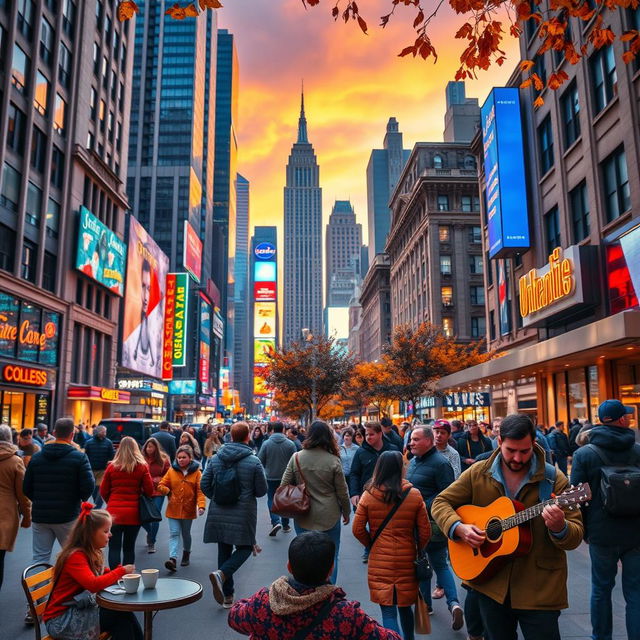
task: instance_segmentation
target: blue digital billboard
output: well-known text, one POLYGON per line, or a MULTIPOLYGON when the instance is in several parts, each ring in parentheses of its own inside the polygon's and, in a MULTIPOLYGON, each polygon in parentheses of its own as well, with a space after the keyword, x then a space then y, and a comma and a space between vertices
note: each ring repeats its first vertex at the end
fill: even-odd
POLYGON ((530 238, 522 130, 519 96, 519 89, 514 87, 493 88, 481 109, 485 169, 486 209, 489 243, 489 258, 506 256, 515 251, 530 248, 530 238))
POLYGON ((276 282, 276 262, 262 262, 256 261, 254 267, 254 282, 276 282))

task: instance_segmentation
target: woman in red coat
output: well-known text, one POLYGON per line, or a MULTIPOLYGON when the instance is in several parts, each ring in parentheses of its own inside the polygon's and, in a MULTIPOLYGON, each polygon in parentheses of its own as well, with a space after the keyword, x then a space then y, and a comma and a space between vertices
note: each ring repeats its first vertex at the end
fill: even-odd
POLYGON ((107 467, 100 488, 101 495, 107 504, 107 511, 111 514, 114 523, 111 530, 112 536, 109 542, 108 558, 110 567, 114 568, 121 564, 135 564, 135 543, 141 524, 139 512, 139 501, 141 494, 151 498, 155 490, 148 466, 135 439, 125 436, 121 441, 114 459, 107 467))

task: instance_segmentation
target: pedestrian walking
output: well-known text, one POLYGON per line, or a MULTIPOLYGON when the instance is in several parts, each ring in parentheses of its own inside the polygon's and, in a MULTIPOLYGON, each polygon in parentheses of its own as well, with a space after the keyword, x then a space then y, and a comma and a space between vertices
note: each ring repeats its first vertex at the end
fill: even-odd
POLYGON ((86 442, 85 447, 85 452, 89 461, 94 476, 95 486, 92 496, 92 498, 97 508, 101 508, 104 503, 100 494, 100 486, 105 471, 108 464, 115 456, 115 450, 112 441, 106 437, 106 426, 100 425, 95 428, 93 433, 93 437, 86 442))
POLYGON ((82 449, 84 449, 85 444, 91 437, 87 431, 86 426, 81 421, 77 426, 74 434, 73 441, 82 449))
POLYGON ((348 487, 349 485, 349 481, 352 462, 356 452, 360 447, 354 443, 354 430, 350 427, 346 427, 342 433, 342 442, 339 446, 339 452, 343 470, 348 487))
POLYGON ((162 421, 159 426, 159 430, 153 435, 160 444, 167 455, 172 463, 175 458, 177 446, 175 437, 171 434, 171 427, 167 421, 162 421))
POLYGON ((192 450, 194 455, 194 459, 198 462, 202 459, 201 449, 197 441, 194 436, 187 431, 183 431, 180 437, 178 447, 186 446, 190 446, 192 450))
POLYGON ((467 420, 467 431, 464 432, 457 438, 454 432, 453 437, 457 439, 457 447, 461 458, 462 471, 464 471, 476 462, 476 458, 479 454, 492 451, 493 448, 491 440, 480 432, 478 424, 476 420, 467 420))
POLYGON ((432 428, 436 448, 440 454, 444 456, 448 461, 452 468, 454 473, 454 479, 457 479, 461 473, 461 459, 457 449, 450 444, 451 434, 451 425, 447 420, 441 419, 437 419, 432 428))
POLYGON ((34 439, 41 448, 47 443, 53 441, 55 438, 48 433, 48 426, 44 423, 38 423, 36 426, 36 434, 34 435, 34 439))
POLYGON ((139 503, 141 495, 152 497, 154 489, 149 469, 136 441, 132 437, 126 436, 121 440, 115 456, 106 469, 99 492, 106 503, 106 508, 113 518, 108 554, 109 566, 114 568, 121 564, 135 564, 135 544, 141 525, 139 503))
POLYGON ((223 446, 219 436, 218 431, 214 426, 208 433, 203 446, 203 473, 212 458, 218 451, 223 446))
POLYGON ((414 640, 414 618, 412 608, 418 597, 418 585, 415 569, 417 550, 425 549, 430 537, 430 527, 424 502, 419 491, 403 478, 403 457, 399 451, 387 451, 379 457, 372 477, 360 499, 353 522, 353 534, 370 552, 368 567, 368 582, 371 601, 379 605, 385 627, 399 633, 401 627, 404 640, 414 640))
POLYGON ((68 539, 57 558, 54 570, 54 584, 43 614, 43 619, 49 636, 53 638, 76 638, 84 640, 98 640, 100 633, 107 632, 112 640, 142 640, 143 635, 139 624, 133 612, 117 611, 97 607, 91 599, 86 597, 86 592, 94 594, 118 582, 125 574, 134 572, 136 566, 129 564, 105 571, 102 550, 109 542, 112 519, 107 511, 97 509, 90 503, 83 503, 80 515, 71 531, 68 539), (75 606, 75 599, 79 599, 84 606, 75 606))
POLYGON ((577 436, 582 428, 582 424, 580 422, 578 418, 574 418, 569 426, 569 434, 568 436, 571 453, 573 455, 578 448, 576 441, 577 436))
POLYGON ((273 503, 273 498, 277 489, 280 485, 284 472, 291 457, 296 451, 295 444, 283 434, 284 427, 282 422, 277 421, 270 424, 271 435, 263 443, 258 453, 258 457, 264 467, 267 483, 267 503, 272 527, 269 536, 275 537, 282 528, 286 534, 291 531, 289 518, 279 516, 271 511, 273 503))
MULTIPOLYGON (((154 437, 150 437, 145 443, 142 449, 143 456, 149 468, 149 472, 152 478, 154 490, 152 499, 160 514, 162 512, 162 505, 166 496, 158 490, 158 485, 171 466, 169 457, 164 451, 158 441, 154 437)), ((160 522, 141 523, 143 528, 147 533, 147 552, 151 554, 156 552, 156 546, 157 536, 159 529, 160 522)))
POLYGON ((385 416, 379 421, 381 426, 384 438, 397 448, 396 449, 402 452, 404 445, 403 439, 394 429, 392 420, 389 417, 385 416))
POLYGON ((197 517, 204 514, 206 505, 205 498, 200 486, 202 476, 198 462, 194 459, 193 450, 187 445, 181 445, 176 452, 176 459, 159 483, 157 488, 160 494, 169 496, 166 514, 169 524, 170 535, 169 542, 169 559, 164 566, 172 572, 176 571, 180 540, 182 537, 183 555, 179 566, 189 566, 192 543, 191 530, 193 522, 197 517))
POLYGON ((33 441, 33 429, 23 429, 19 432, 17 442, 18 454, 23 460, 25 468, 27 467, 34 454, 41 450, 40 446, 33 441))
POLYGON ((350 507, 348 491, 336 442, 331 430, 325 422, 316 419, 312 424, 302 446, 302 450, 291 457, 282 478, 281 485, 305 483, 306 489, 310 499, 310 508, 308 512, 295 518, 294 525, 297 536, 306 531, 320 531, 326 533, 334 541, 336 552, 331 580, 336 585, 341 532, 341 519, 346 526, 350 519, 350 507))
POLYGON ((571 483, 589 482, 592 492, 591 504, 584 509, 585 533, 591 560, 591 619, 593 640, 610 640, 612 636, 612 592, 620 562, 622 577, 622 590, 626 605, 625 619, 628 640, 640 640, 640 501, 638 497, 640 486, 640 445, 635 442, 634 430, 630 428, 633 407, 623 405, 618 399, 608 399, 597 408, 600 424, 590 430, 589 444, 576 449, 572 464, 571 483))
POLYGON ((289 427, 286 431, 286 437, 290 439, 295 445, 297 451, 301 451, 302 445, 301 438, 299 437, 301 434, 297 428, 293 427, 289 427))
POLYGON ((263 432, 261 427, 259 425, 254 427, 251 436, 251 443, 250 443, 253 448, 255 453, 259 452, 262 445, 265 440, 265 436, 263 432))
POLYGON ((19 527, 26 528, 31 527, 31 503, 24 494, 22 489, 25 470, 25 466, 22 459, 17 455, 17 447, 11 443, 11 428, 4 423, 0 428, 0 591, 3 582, 5 554, 13 550, 19 527))
POLYGON ((204 543, 218 543, 218 569, 210 574, 214 597, 224 608, 231 608, 234 596, 234 574, 249 558, 256 543, 257 499, 267 493, 267 482, 262 464, 249 445, 249 427, 246 422, 237 422, 230 429, 232 442, 223 446, 213 458, 202 478, 201 487, 204 494, 211 499, 204 531, 204 543))
POLYGON ((558 421, 548 430, 547 439, 549 447, 553 453, 554 460, 560 470, 566 475, 568 467, 567 461, 571 453, 571 449, 568 437, 564 431, 564 422, 558 421))

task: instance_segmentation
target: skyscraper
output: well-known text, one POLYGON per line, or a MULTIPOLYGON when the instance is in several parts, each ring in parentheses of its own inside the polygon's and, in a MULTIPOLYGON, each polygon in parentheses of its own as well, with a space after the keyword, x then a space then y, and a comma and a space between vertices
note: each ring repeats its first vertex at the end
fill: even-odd
POLYGON ((308 141, 307 124, 304 108, 304 94, 302 94, 297 140, 293 145, 286 169, 286 184, 284 191, 284 346, 300 340, 302 328, 306 328, 318 336, 322 330, 322 192, 319 184, 319 168, 312 144, 308 141))
POLYGON ((235 325, 234 327, 233 386, 239 393, 241 404, 248 408, 251 400, 250 349, 250 339, 249 320, 250 312, 249 279, 249 222, 250 184, 248 180, 237 173, 237 208, 235 238, 236 252, 234 270, 235 283, 234 292, 235 325))
POLYGON ((391 214, 389 207, 389 201, 404 166, 410 154, 410 150, 403 149, 403 137, 396 118, 391 117, 388 122, 383 145, 383 149, 374 149, 371 153, 367 168, 367 197, 369 264, 373 264, 375 255, 384 252, 386 240, 390 228, 391 214))

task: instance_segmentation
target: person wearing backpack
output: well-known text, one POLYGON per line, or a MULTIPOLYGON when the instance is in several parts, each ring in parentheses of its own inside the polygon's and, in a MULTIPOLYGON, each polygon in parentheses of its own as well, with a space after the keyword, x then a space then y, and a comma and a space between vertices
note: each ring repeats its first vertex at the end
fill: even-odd
POLYGON ((222 447, 207 466, 202 478, 201 487, 204 494, 211 499, 204 531, 204 543, 218 543, 218 569, 209 574, 215 600, 225 608, 229 608, 233 605, 234 587, 233 575, 250 556, 256 543, 257 499, 267 494, 267 481, 262 464, 249 445, 250 436, 248 423, 238 421, 230 429, 232 441, 222 447))
POLYGON ((636 444, 634 430, 630 428, 633 409, 614 399, 608 399, 598 407, 598 416, 601 423, 589 431, 589 443, 579 448, 574 455, 571 476, 571 483, 589 482, 593 498, 583 512, 592 566, 591 619, 593 640, 610 640, 612 636, 612 594, 619 561, 622 565, 622 586, 626 604, 626 627, 628 640, 639 640, 640 633, 640 445, 636 444))

